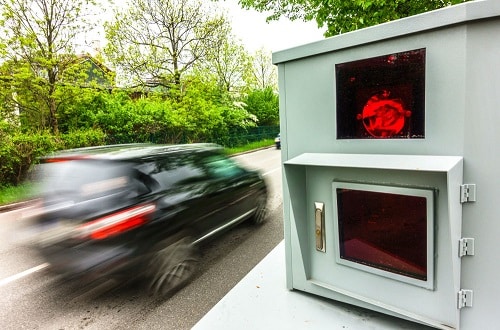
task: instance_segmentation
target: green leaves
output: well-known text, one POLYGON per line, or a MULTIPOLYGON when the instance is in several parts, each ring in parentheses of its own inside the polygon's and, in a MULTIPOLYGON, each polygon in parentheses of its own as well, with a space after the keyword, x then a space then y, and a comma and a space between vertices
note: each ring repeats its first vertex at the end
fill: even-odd
POLYGON ((9 66, 11 98, 9 102, 16 103, 16 109, 22 110, 25 123, 33 124, 38 123, 37 128, 51 128, 52 132, 57 133, 59 129, 58 124, 58 110, 62 101, 59 97, 64 94, 58 93, 58 87, 63 81, 62 73, 68 70, 74 63, 75 46, 77 37, 96 26, 92 17, 92 12, 96 2, 92 0, 55 1, 51 0, 2 0, 0 26, 4 33, 0 34, 1 54, 4 65, 9 66), (36 114, 33 116, 24 114, 36 114))
POLYGON ((79 130, 56 137, 47 131, 23 133, 16 129, 10 130, 9 134, 3 134, 5 127, 0 127, 0 186, 18 185, 25 180, 32 166, 38 162, 38 158, 46 155, 56 150, 88 146, 100 145, 104 143, 105 135, 101 130, 95 129, 79 130))
POLYGON ((270 126, 279 125, 279 96, 272 90, 273 89, 269 87, 261 90, 254 90, 247 96, 245 100, 246 106, 247 111, 256 116, 258 120, 259 126, 270 126))
POLYGON ((270 12, 268 19, 272 20, 276 20, 282 17, 286 17, 292 20, 299 19, 306 21, 316 20, 318 27, 326 27, 325 37, 331 36, 382 23, 418 14, 447 6, 465 2, 471 0, 421 0, 417 1, 413 0, 301 0, 240 0, 239 3, 244 8, 253 8, 262 12, 270 12))

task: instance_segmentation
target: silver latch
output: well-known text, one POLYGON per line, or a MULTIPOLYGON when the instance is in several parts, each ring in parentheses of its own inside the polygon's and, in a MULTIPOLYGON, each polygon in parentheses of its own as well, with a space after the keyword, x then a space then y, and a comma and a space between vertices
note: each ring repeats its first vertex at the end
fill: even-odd
POLYGON ((468 256, 470 256, 474 255, 474 238, 461 238, 459 241, 459 257, 468 256))
POLYGON ((324 211, 324 203, 320 202, 315 202, 315 231, 316 249, 317 251, 326 252, 325 236, 325 232, 324 228, 325 224, 324 211))
POLYGON ((460 193, 461 203, 474 202, 476 201, 476 185, 474 184, 464 184, 460 186, 460 193))
POLYGON ((460 309, 466 307, 472 307, 473 297, 473 291, 471 290, 465 290, 463 289, 458 292, 458 308, 460 309))

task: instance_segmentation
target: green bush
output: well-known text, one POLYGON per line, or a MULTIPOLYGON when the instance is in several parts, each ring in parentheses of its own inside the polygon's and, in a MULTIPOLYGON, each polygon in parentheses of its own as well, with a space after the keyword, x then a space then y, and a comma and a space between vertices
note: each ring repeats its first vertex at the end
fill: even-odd
POLYGON ((56 137, 50 133, 46 132, 32 133, 25 133, 18 131, 9 131, 10 134, 0 131, 0 186, 15 186, 24 181, 33 165, 37 163, 39 158, 57 150, 81 147, 100 145, 104 144, 105 139, 105 135, 101 130, 95 129, 82 130, 60 135, 56 137))
POLYGON ((60 143, 54 136, 46 132, 40 133, 25 133, 17 132, 10 135, 1 135, 0 156, 0 185, 4 186, 9 185, 17 185, 25 179, 29 170, 38 158, 51 152, 57 149, 60 143))
POLYGON ((279 96, 272 90, 273 89, 269 87, 261 90, 252 90, 244 100, 246 107, 247 111, 257 117, 259 126, 268 126, 279 125, 279 96))
MULTIPOLYGON (((236 106, 227 98, 223 97, 216 84, 203 83, 194 79, 188 82, 189 87, 184 90, 175 98, 169 98, 164 95, 151 93, 142 98, 132 99, 120 91, 109 95, 106 100, 93 115, 93 122, 87 122, 92 127, 99 127, 106 135, 106 144, 143 142, 166 143, 221 142, 231 131, 255 126, 255 117, 242 108, 236 106)), ((77 115, 83 113, 87 110, 73 112, 77 115)))
POLYGON ((101 145, 105 144, 106 138, 106 134, 102 130, 98 129, 89 129, 85 130, 81 130, 73 131, 69 133, 65 134, 61 134, 59 137, 62 143, 58 149, 68 149, 84 147, 95 146, 101 145))

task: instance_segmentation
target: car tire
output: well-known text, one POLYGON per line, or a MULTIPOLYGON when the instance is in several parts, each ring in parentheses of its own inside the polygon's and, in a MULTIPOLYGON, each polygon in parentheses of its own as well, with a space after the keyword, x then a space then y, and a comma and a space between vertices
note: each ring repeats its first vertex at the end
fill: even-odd
POLYGON ((197 269, 198 259, 198 255, 196 247, 192 244, 193 240, 190 236, 183 236, 176 240, 170 244, 156 251, 150 263, 150 268, 152 271, 150 278, 149 287, 150 292, 154 295, 165 297, 170 295, 184 286, 190 280, 197 269))
POLYGON ((259 225, 265 222, 267 215, 267 193, 263 193, 256 197, 256 209, 252 217, 251 218, 251 222, 256 225, 259 225))

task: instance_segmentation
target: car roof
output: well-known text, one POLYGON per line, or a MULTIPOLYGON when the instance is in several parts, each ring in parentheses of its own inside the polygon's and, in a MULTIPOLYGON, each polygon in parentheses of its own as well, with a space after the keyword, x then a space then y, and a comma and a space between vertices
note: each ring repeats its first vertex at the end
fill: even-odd
POLYGON ((65 160, 88 159, 113 160, 145 160, 157 157, 163 155, 173 155, 188 152, 188 153, 210 151, 220 153, 223 148, 219 145, 211 143, 174 144, 160 144, 139 143, 135 144, 121 144, 81 148, 63 150, 51 155, 41 158, 41 162, 61 161, 65 160))

